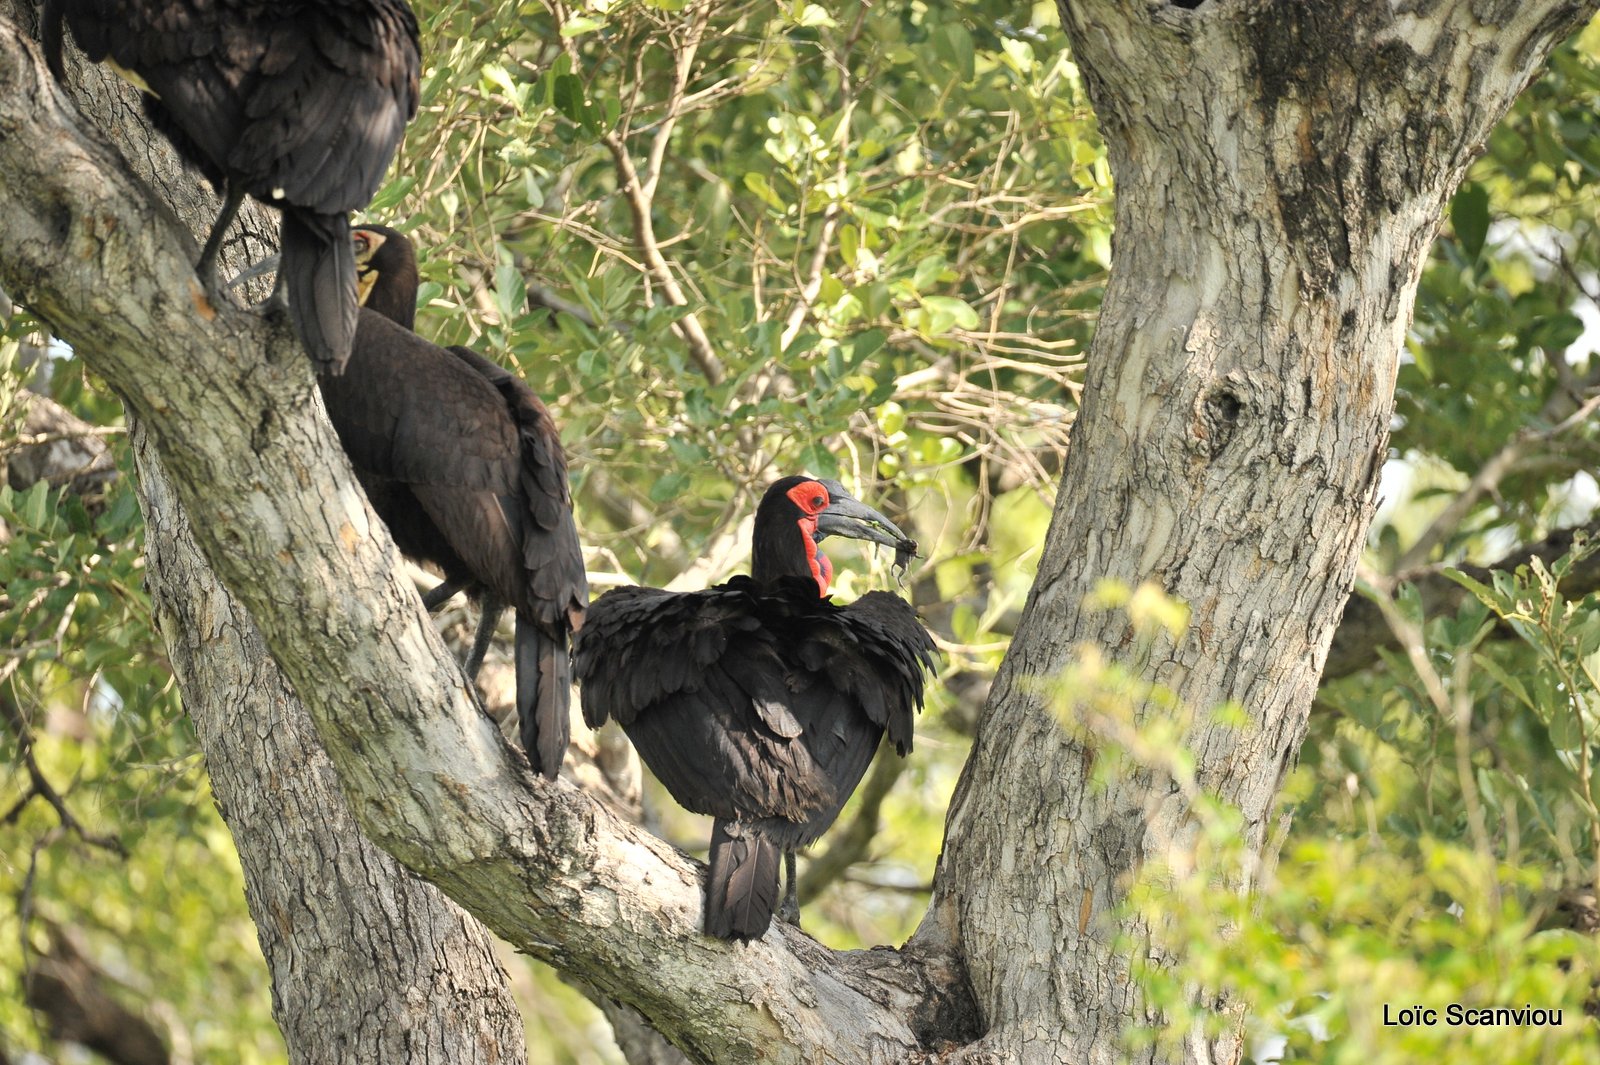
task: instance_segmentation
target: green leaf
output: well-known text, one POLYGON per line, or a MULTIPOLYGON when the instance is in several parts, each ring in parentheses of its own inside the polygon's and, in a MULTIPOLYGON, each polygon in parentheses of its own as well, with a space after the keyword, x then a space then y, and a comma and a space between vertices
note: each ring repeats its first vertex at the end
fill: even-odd
POLYGON ((584 15, 572 14, 561 27, 559 35, 563 38, 574 38, 603 28, 607 25, 604 20, 584 15))
POLYGON ((1489 197, 1487 189, 1473 181, 1463 184, 1451 201, 1450 216, 1453 230, 1469 261, 1477 259, 1482 251, 1489 226, 1489 197))
POLYGON ((745 174, 743 180, 745 187, 765 203, 777 210, 786 211, 786 205, 772 189, 765 175, 752 171, 745 174))
POLYGON ((1502 615, 1510 610, 1511 604, 1510 599, 1501 593, 1486 586, 1458 570, 1447 568, 1443 571, 1445 576, 1469 591, 1488 608, 1498 614, 1502 615))
POLYGON ((976 329, 980 321, 976 311, 962 299, 949 296, 925 296, 920 299, 923 306, 930 314, 928 331, 930 335, 937 336, 947 333, 953 328, 969 330, 976 329))

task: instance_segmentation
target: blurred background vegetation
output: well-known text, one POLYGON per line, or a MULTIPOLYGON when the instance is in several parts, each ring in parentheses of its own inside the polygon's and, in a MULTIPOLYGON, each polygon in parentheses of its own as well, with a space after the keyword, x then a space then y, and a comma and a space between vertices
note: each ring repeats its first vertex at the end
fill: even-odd
MULTIPOLYGON (((593 582, 701 587, 742 569, 753 505, 767 482, 796 470, 841 478, 922 541, 906 590, 938 636, 945 663, 910 761, 883 760, 803 871, 806 929, 834 947, 902 942, 924 910, 948 799, 1038 561, 1110 258, 1111 175, 1053 6, 962 0, 896 6, 548 0, 545 4, 424 3, 424 107, 370 216, 410 231, 424 258, 420 332, 444 343, 469 343, 523 373, 561 420, 593 582)), ((1600 702, 1600 618, 1583 549, 1556 570, 1451 583, 1441 563, 1489 564, 1567 528, 1595 523, 1600 330, 1600 31, 1593 27, 1565 46, 1495 134, 1455 200, 1421 284, 1363 590, 1382 638, 1349 641, 1324 685, 1270 837, 1284 843, 1281 862, 1247 869, 1229 811, 1208 808, 1203 847, 1150 871, 1135 905, 1172 921, 1153 953, 1185 965, 1146 976, 1151 994, 1182 1018, 1183 980, 1225 988, 1252 1012, 1256 1054, 1299 1060, 1565 1060, 1600 1039, 1587 1019, 1600 815, 1591 767, 1600 702), (1567 1007, 1565 1030, 1405 1033, 1373 1027, 1374 1002, 1523 1003, 1567 1007), (1246 900, 1208 874, 1240 867, 1261 891, 1246 900)), ((285 1060, 237 865, 142 591, 141 530, 116 402, 21 311, 0 303, 0 466, 0 750, 11 770, 0 783, 0 1055, 86 1061, 24 1003, 23 971, 74 957, 159 1034, 176 1062, 285 1060), (104 443, 92 469, 35 473, 42 446, 104 443), (44 424, 24 385, 87 423, 44 424)), ((1063 695, 1064 725, 1127 749, 1126 767, 1182 778, 1181 714, 1228 709, 1178 707, 1090 655, 1063 695)), ((600 1014, 548 971, 507 954, 536 1064, 620 1062, 600 1014)), ((892 584, 887 560, 853 546, 834 548, 842 599, 892 584)), ((664 796, 645 790, 645 821, 690 851, 706 836, 664 796)), ((1181 625, 1181 605, 1110 589, 1103 608, 1130 610, 1137 625, 1181 625)))

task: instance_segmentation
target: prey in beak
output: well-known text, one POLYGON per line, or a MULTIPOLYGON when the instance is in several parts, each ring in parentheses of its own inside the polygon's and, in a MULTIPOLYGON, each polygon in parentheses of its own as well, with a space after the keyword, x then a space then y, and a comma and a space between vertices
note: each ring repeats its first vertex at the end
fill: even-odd
POLYGON ((910 559, 917 556, 918 544, 881 513, 856 499, 836 480, 818 479, 829 494, 830 505, 818 515, 814 540, 819 543, 827 536, 832 535, 873 542, 894 548, 896 552, 893 568, 897 581, 902 581, 910 559))

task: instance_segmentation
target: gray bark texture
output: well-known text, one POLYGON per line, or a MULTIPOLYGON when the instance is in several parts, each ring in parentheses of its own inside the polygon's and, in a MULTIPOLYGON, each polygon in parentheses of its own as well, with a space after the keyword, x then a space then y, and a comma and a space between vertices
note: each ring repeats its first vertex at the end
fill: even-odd
MULTIPOLYGON (((1141 1000, 1116 941, 1114 911, 1133 869, 1193 837, 1187 793, 1147 773, 1088 788, 1094 742, 1058 723, 1049 684, 1087 643, 1198 709, 1188 735, 1199 785, 1244 809, 1258 848, 1282 774, 1292 761, 1373 508, 1400 347, 1422 262, 1447 199, 1482 139, 1559 39, 1599 4, 1532 0, 1338 4, 1323 0, 1207 0, 1194 9, 1147 0, 1065 2, 1061 13, 1100 117, 1118 183, 1116 266, 1105 300, 1070 456, 1035 586, 952 806, 930 914, 906 949, 833 953, 785 925, 749 946, 711 941, 699 934, 701 874, 694 864, 568 785, 536 778, 476 708, 344 462, 288 327, 209 301, 192 276, 193 242, 114 154, 80 129, 28 43, 0 20, 0 286, 56 326, 141 419, 205 558, 250 618, 308 712, 356 818, 371 839, 513 944, 646 1018, 693 1060, 712 1062, 1111 1062, 1130 1056, 1120 1037, 1132 1023, 1161 1023, 1141 1000), (1155 582, 1193 607, 1191 628, 1140 657, 1120 616, 1083 609, 1084 595, 1103 577, 1155 582), (1248 712, 1249 728, 1226 728, 1203 712, 1232 699, 1248 712)), ((1197 1063, 1238 1059, 1237 1032, 1188 1038, 1183 1056, 1197 1063)))
POLYGON ((205 755, 214 795, 238 846, 245 875, 247 901, 271 972, 274 1014, 295 1063, 396 1062, 433 1063, 502 1063, 526 1061, 522 1022, 487 930, 432 886, 414 876, 362 835, 307 715, 261 641, 249 616, 215 579, 199 551, 147 434, 136 423, 133 442, 147 537, 148 582, 153 608, 205 755))
MULTIPOLYGON (((1153 773, 1128 773, 1100 791, 1089 786, 1097 744, 1057 721, 1049 685, 1085 643, 1179 696, 1195 713, 1183 739, 1196 758, 1196 784, 1244 811, 1250 846, 1262 847, 1277 790, 1302 741, 1308 712, 1374 508, 1402 342, 1422 265, 1448 199, 1487 134, 1562 37, 1595 11, 1595 3, 1452 0, 1399 4, 1223 0, 1180 5, 1141 0, 1063 0, 1060 11, 1098 115, 1116 180, 1114 265, 1090 355, 1084 397, 1035 584, 952 804, 931 917, 917 935, 959 943, 988 1032, 967 1056, 1005 1062, 1108 1062, 1154 1058, 1120 1042, 1130 1024, 1161 1024, 1141 999, 1116 936, 1148 941, 1148 930, 1113 917, 1131 875, 1143 862, 1188 849, 1197 829, 1185 790, 1153 773), (1155 584, 1192 607, 1188 631, 1139 655, 1124 616, 1085 608, 1084 597, 1100 577, 1155 584), (1230 728, 1208 712, 1232 700, 1248 713, 1249 727, 1230 728)), ((1220 1037, 1189 1033, 1183 1055, 1193 1062, 1236 1062, 1242 1049, 1237 1025, 1220 1037)))
MULTIPOLYGON (((218 805, 236 841, 246 882, 246 897, 272 977, 273 1011, 296 1064, 399 1061, 445 1065, 526 1061, 522 1021, 484 926, 362 836, 304 709, 271 658, 249 616, 219 583, 198 551, 148 433, 130 416, 147 540, 147 585, 188 713, 195 724, 218 805)), ((78 110, 111 136, 140 178, 157 188, 190 229, 206 232, 218 202, 133 115, 137 99, 106 70, 74 64, 78 110)), ((225 266, 241 266, 248 251, 261 252, 276 225, 272 212, 250 209, 224 252, 225 266)), ((17 14, 15 6, 0 3, 0 17, 17 14)))

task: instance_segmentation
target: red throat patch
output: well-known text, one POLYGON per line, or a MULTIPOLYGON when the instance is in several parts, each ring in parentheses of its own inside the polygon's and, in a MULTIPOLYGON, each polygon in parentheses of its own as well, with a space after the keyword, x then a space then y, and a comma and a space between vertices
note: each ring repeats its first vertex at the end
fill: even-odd
POLYGON ((815 539, 818 515, 831 503, 826 488, 816 481, 804 481, 788 490, 786 494, 802 513, 798 523, 809 568, 819 587, 819 596, 827 596, 833 572, 831 562, 818 551, 815 539))

